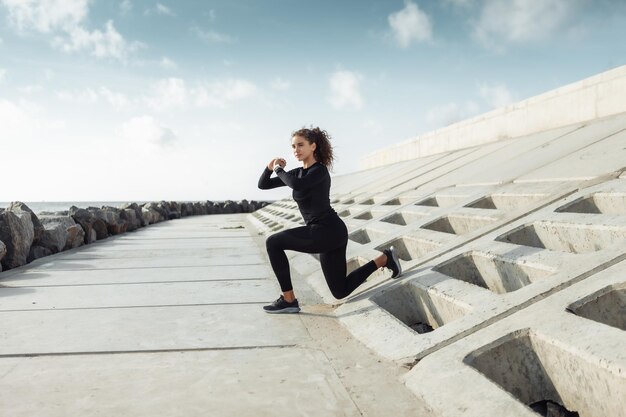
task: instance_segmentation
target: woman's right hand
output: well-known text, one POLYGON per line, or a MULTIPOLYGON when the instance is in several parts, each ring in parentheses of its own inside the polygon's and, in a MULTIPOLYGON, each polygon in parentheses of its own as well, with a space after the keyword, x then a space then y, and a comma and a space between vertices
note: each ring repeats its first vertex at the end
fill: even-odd
POLYGON ((283 167, 286 165, 286 161, 282 158, 275 158, 271 160, 267 166, 267 167, 269 170, 273 170, 275 165, 277 164, 283 167))

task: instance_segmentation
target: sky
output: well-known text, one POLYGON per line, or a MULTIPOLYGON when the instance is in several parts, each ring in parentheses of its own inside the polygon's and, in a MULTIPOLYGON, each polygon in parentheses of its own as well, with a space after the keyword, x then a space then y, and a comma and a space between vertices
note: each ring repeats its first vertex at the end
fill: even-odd
POLYGON ((189 0, 0 0, 0 201, 109 201, 278 199, 291 195, 287 187, 265 192, 257 188, 258 177, 272 157, 286 157, 288 169, 299 166, 290 149, 291 132, 303 127, 319 126, 331 134, 336 157, 333 176, 360 170, 360 159, 378 149, 626 64, 626 0, 353 0, 189 0))

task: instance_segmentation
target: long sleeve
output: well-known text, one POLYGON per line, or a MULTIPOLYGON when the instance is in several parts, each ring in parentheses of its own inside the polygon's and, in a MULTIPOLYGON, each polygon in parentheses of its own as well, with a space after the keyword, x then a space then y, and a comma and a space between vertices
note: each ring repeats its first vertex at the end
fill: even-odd
POLYGON ((281 168, 276 170, 276 173, 279 179, 285 184, 294 190, 301 190, 310 188, 323 181, 328 177, 327 171, 324 166, 318 164, 311 167, 305 176, 298 178, 296 175, 296 170, 294 170, 287 172, 281 168))
POLYGON ((285 186, 285 184, 279 177, 271 178, 272 171, 265 167, 263 173, 262 173, 258 183, 258 188, 263 190, 276 188, 278 187, 285 186))

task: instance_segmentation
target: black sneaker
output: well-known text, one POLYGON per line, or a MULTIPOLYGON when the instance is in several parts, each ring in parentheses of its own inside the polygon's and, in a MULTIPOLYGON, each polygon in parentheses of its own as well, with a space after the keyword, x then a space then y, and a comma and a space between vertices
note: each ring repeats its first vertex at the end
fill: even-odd
POLYGON ((263 308, 266 313, 297 313, 300 311, 299 304, 297 299, 292 302, 287 302, 284 298, 282 294, 278 299, 273 302, 272 304, 264 306, 263 308))
POLYGON ((392 278, 396 278, 400 277, 402 273, 402 269, 396 252, 394 247, 392 246, 388 249, 383 250, 383 252, 387 257, 387 261, 384 266, 392 271, 392 278))

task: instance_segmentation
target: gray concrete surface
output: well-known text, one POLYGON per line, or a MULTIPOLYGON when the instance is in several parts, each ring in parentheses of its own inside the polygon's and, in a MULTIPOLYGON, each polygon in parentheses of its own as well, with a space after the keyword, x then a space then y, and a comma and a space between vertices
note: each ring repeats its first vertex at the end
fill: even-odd
POLYGON ((299 315, 268 315, 260 308, 279 294, 263 250, 264 238, 246 223, 246 215, 197 216, 163 223, 74 250, 35 261, 30 265, 0 274, 0 415, 13 417, 120 416, 382 416, 435 416, 404 386, 399 377, 409 371, 370 352, 339 325, 329 309, 312 290, 302 291, 303 312, 299 315))

